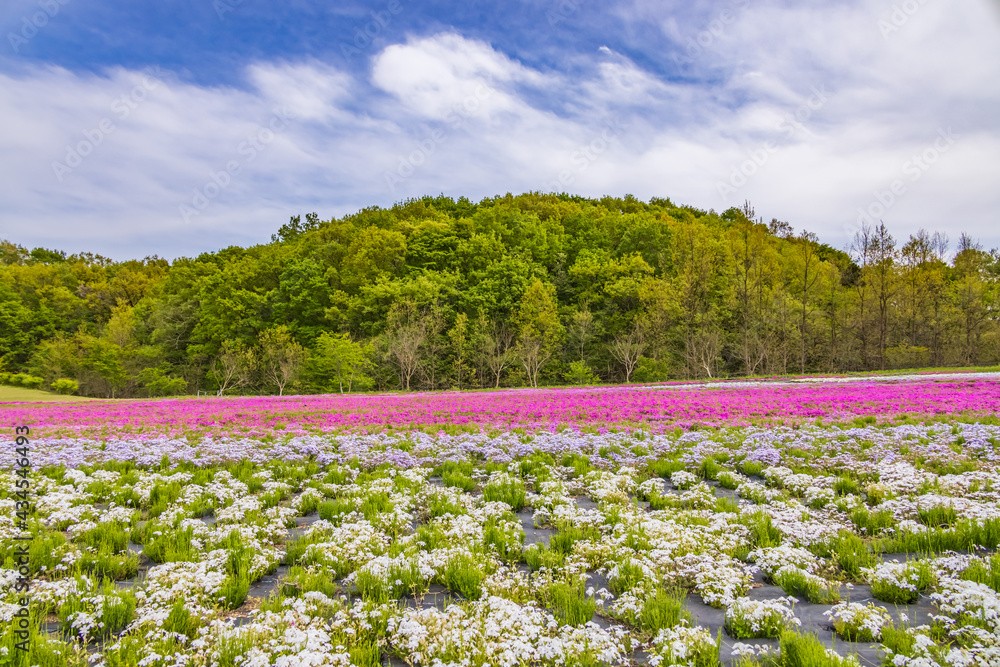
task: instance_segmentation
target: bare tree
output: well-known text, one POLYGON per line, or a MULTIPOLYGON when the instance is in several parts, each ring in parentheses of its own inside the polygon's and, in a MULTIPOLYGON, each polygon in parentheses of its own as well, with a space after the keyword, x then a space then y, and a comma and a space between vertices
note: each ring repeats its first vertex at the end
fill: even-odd
POLYGON ((686 361, 690 366, 704 371, 707 377, 714 378, 713 371, 717 365, 721 348, 720 334, 716 328, 710 326, 688 335, 685 342, 685 353, 686 361))
POLYGON ((850 254, 860 269, 860 272, 854 284, 858 300, 858 326, 861 368, 868 370, 868 320, 866 316, 866 305, 868 298, 868 269, 872 254, 873 238, 873 231, 870 225, 863 223, 861 227, 854 235, 850 249, 850 254))
POLYGON ((896 277, 894 267, 897 255, 895 241, 884 224, 882 222, 873 230, 872 261, 874 284, 878 305, 878 331, 879 339, 878 360, 880 370, 885 370, 885 352, 889 342, 890 317, 892 308, 892 301, 896 291, 896 277))
POLYGON ((293 339, 287 327, 283 325, 261 332, 260 337, 261 349, 260 368, 266 381, 276 386, 279 391, 279 396, 283 395, 284 389, 297 378, 304 359, 304 351, 301 345, 293 339))
POLYGON ((423 355, 427 362, 420 366, 425 381, 431 390, 437 389, 439 382, 438 375, 440 354, 446 349, 446 339, 442 334, 445 324, 444 316, 440 308, 435 307, 421 315, 420 319, 424 325, 425 337, 423 348, 423 355))
POLYGON ((800 345, 800 372, 804 374, 806 370, 806 361, 808 328, 809 294, 819 277, 818 259, 816 255, 816 248, 819 240, 816 234, 804 230, 799 237, 799 247, 801 252, 802 266, 801 301, 802 312, 799 329, 800 345))
POLYGON ((626 335, 621 333, 614 338, 610 346, 610 351, 613 357, 624 367, 626 376, 626 383, 630 381, 631 376, 637 365, 642 353, 646 347, 645 336, 640 326, 636 324, 626 335))
POLYGON ((769 331, 765 320, 770 311, 766 297, 774 268, 768 252, 765 227, 761 219, 757 219, 754 208, 746 201, 741 212, 744 219, 734 226, 733 247, 736 277, 735 286, 740 309, 741 338, 737 353, 744 366, 744 373, 749 376, 754 374, 767 358, 770 341, 769 331))
POLYGON ((590 310, 586 306, 572 314, 569 325, 567 328, 570 341, 578 355, 580 361, 586 361, 586 346, 592 338, 594 334, 595 324, 594 317, 590 310))
POLYGON ((514 332, 505 322, 489 321, 481 333, 479 340, 480 353, 495 380, 495 387, 498 387, 503 373, 514 361, 515 357, 514 350, 514 332))
POLYGON ((547 350, 541 339, 534 336, 526 336, 521 339, 516 349, 516 355, 518 360, 524 368, 528 377, 529 382, 532 387, 537 387, 537 381, 539 372, 541 367, 551 356, 551 352, 547 350))
POLYGON ((219 385, 217 395, 222 397, 227 389, 239 384, 242 359, 241 350, 227 340, 223 345, 221 354, 214 359, 212 366, 212 373, 219 385))
POLYGON ((422 349, 427 339, 427 324, 424 318, 417 313, 414 304, 406 304, 400 307, 394 307, 389 314, 390 327, 387 336, 387 348, 389 356, 400 372, 400 383, 404 390, 409 391, 411 379, 419 368, 422 354, 422 349))
POLYGON ((244 348, 237 355, 237 373, 234 386, 247 390, 255 387, 258 383, 257 378, 260 367, 260 361, 256 352, 253 348, 244 348))

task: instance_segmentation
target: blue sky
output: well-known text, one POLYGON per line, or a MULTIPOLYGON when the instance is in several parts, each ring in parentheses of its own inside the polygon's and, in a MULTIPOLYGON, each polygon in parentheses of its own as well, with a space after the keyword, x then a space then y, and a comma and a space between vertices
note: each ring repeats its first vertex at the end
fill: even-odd
POLYGON ((900 241, 919 228, 974 235, 990 248, 1000 245, 1000 8, 989 0, 867 0, 802 3, 755 0, 712 2, 558 0, 531 2, 346 2, 235 0, 128 2, 121 0, 6 0, 0 17, 0 237, 28 246, 95 251, 120 259, 156 254, 171 258, 232 245, 264 242, 292 214, 317 211, 323 219, 424 194, 481 197, 530 190, 660 197, 718 212, 749 199, 760 215, 814 231, 826 242, 844 248, 860 223, 883 219, 900 241))

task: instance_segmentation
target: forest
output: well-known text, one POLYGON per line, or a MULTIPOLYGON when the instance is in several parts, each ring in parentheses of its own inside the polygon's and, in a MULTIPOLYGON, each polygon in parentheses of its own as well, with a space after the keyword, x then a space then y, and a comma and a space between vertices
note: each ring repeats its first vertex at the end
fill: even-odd
POLYGON ((951 248, 947 234, 923 230, 898 240, 884 224, 859 226, 849 247, 838 250, 780 220, 758 218, 750 203, 719 213, 674 204, 668 199, 600 198, 528 193, 483 199, 424 197, 324 221, 316 213, 293 217, 263 245, 225 249, 170 261, 155 256, 119 262, 91 253, 74 254, 0 241, 0 381, 88 396, 121 398, 190 394, 205 391, 220 395, 432 390, 651 381, 996 364, 1000 359, 998 318, 1000 255, 962 233, 951 248))

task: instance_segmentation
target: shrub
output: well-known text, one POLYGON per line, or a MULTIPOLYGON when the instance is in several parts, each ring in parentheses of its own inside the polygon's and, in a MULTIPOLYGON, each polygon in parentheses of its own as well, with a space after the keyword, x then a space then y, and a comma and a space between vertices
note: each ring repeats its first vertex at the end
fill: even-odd
POLYGON ((594 385, 600 383, 600 379, 588 365, 585 361, 575 361, 570 363, 568 372, 564 373, 563 377, 569 384, 576 385, 594 385))
POLYGON ((14 374, 8 373, 2 373, 0 376, 0 384, 5 384, 15 386, 20 386, 37 389, 44 384, 44 378, 24 373, 18 373, 14 374))
POLYGON ((76 394, 79 389, 79 383, 75 380, 62 378, 55 381, 50 385, 52 390, 59 394, 68 395, 76 394))

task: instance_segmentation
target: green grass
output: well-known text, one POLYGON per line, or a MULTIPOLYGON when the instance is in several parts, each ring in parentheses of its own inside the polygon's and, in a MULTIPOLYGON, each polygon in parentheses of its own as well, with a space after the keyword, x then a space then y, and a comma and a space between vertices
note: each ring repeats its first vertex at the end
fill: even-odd
POLYGON ((354 583, 363 599, 376 604, 387 604, 391 601, 397 600, 406 595, 413 595, 421 593, 426 590, 426 582, 421 576, 414 561, 407 561, 402 563, 395 563, 389 569, 385 579, 381 578, 363 570, 357 572, 354 583))
POLYGON ((591 539, 596 540, 600 540, 600 533, 597 529, 590 527, 571 525, 567 525, 562 527, 560 531, 551 537, 549 544, 550 549, 566 554, 570 554, 573 550, 573 546, 576 542, 591 539))
POLYGON ((978 546, 993 550, 1000 546, 1000 519, 990 519, 980 522, 976 520, 960 519, 949 529, 931 529, 922 533, 905 533, 879 540, 877 544, 879 550, 884 553, 933 553, 945 551, 969 551, 978 546))
POLYGON ((860 495, 861 489, 856 481, 846 476, 842 476, 834 483, 834 490, 837 496, 854 495, 860 495))
POLYGON ((816 635, 811 633, 803 634, 786 629, 780 636, 780 661, 781 667, 845 667, 851 663, 847 659, 843 659, 836 656, 828 655, 825 647, 816 635))
POLYGON ((0 385, 0 403, 9 402, 90 402, 110 399, 102 399, 87 397, 58 394, 46 391, 4 385, 0 385))
MULTIPOLYGON (((60 532, 41 530, 32 534, 32 538, 28 545, 28 565, 31 572, 31 576, 36 577, 41 574, 53 578, 60 576, 60 571, 55 570, 70 547, 65 536, 60 532)), ((11 548, 4 562, 4 569, 18 570, 19 564, 11 548)), ((62 577, 73 573, 70 571, 63 571, 62 577)))
POLYGON ((330 521, 335 524, 339 524, 343 516, 352 512, 355 510, 355 503, 349 499, 338 498, 331 500, 326 500, 319 502, 317 507, 319 516, 322 520, 330 521))
POLYGON ((961 575, 962 579, 987 585, 994 590, 1000 592, 1000 554, 993 554, 986 563, 979 561, 974 561, 961 575))
MULTIPOLYGON (((187 561, 195 561, 198 557, 198 552, 191 543, 194 538, 193 528, 189 527, 183 530, 173 530, 168 527, 161 527, 159 531, 160 535, 147 534, 147 539, 144 545, 143 553, 154 562, 161 563, 187 561)), ((147 523, 146 527, 152 525, 147 523)))
POLYGON ((4 667, 83 667, 88 664, 86 651, 69 643, 50 638, 42 630, 43 616, 33 615, 28 621, 27 651, 19 650, 18 645, 25 646, 23 636, 19 636, 14 633, 23 629, 18 622, 4 623, 0 628, 0 664, 4 667))
POLYGON ((795 569, 779 570, 773 580, 785 593, 794 597, 804 599, 811 603, 820 604, 834 604, 840 601, 839 587, 837 584, 829 582, 821 582, 812 577, 807 576, 803 571, 795 569))
POLYGON ((502 562, 510 564, 522 561, 524 532, 519 526, 516 533, 507 532, 498 525, 495 519, 490 519, 484 524, 483 533, 483 546, 486 551, 494 550, 502 562))
POLYGON ((884 647, 893 653, 907 656, 912 655, 916 642, 916 638, 907 631, 907 626, 889 623, 881 628, 881 642, 884 647))
POLYGON ((316 591, 332 598, 339 592, 340 588, 327 573, 320 568, 309 568, 296 565, 289 569, 282 587, 282 591, 298 597, 307 592, 316 591))
POLYGON ((456 516, 466 514, 465 508, 458 502, 453 500, 447 495, 443 493, 434 493, 429 498, 429 512, 431 517, 435 518, 447 515, 451 515, 456 516))
POLYGON ((486 576, 476 558, 470 555, 458 555, 449 560, 440 576, 443 584, 451 591, 457 593, 467 600, 478 600, 482 595, 482 583, 486 576))
POLYGON ((637 564, 630 558, 627 558, 619 563, 617 574, 613 579, 609 581, 609 586, 612 592, 619 594, 629 591, 638 586, 644 579, 644 572, 641 566, 637 564))
POLYGON ((651 492, 648 497, 649 506, 651 510, 655 511, 679 507, 681 504, 679 499, 671 494, 663 495, 656 492, 651 492))
POLYGON ((887 510, 871 511, 863 507, 858 507, 850 515, 851 520, 859 532, 870 536, 874 536, 895 525, 896 521, 891 512, 887 510))
POLYGON ((565 554, 560 552, 551 550, 537 543, 530 546, 524 550, 523 555, 525 561, 532 571, 537 571, 543 568, 552 569, 561 566, 565 559, 565 554))
POLYGON ((843 573, 853 580, 860 580, 862 576, 862 569, 873 567, 878 564, 878 558, 867 542, 858 536, 847 531, 841 531, 836 538, 829 543, 828 548, 829 554, 816 554, 822 556, 829 555, 843 573))
POLYGON ((953 524, 957 521, 958 517, 957 513, 952 506, 938 505, 930 508, 917 510, 920 523, 932 527, 938 527, 953 524))
POLYGON ((183 599, 178 599, 174 604, 163 623, 163 629, 169 632, 180 634, 192 639, 197 635, 198 629, 202 626, 202 622, 200 618, 192 614, 185 606, 183 599))
POLYGON ((583 584, 576 586, 563 582, 558 582, 550 585, 542 594, 544 604, 551 609, 558 620, 564 625, 581 626, 591 620, 596 610, 596 603, 593 598, 586 597, 583 584))
POLYGON ((520 510, 526 505, 526 490, 524 484, 518 480, 515 479, 508 482, 493 482, 486 485, 483 489, 483 499, 489 502, 497 501, 504 502, 510 506, 515 513, 520 510))
MULTIPOLYGON (((101 597, 100 616, 103 627, 99 628, 91 638, 105 639, 117 633, 126 627, 135 617, 135 611, 137 603, 134 592, 130 590, 118 591, 112 581, 106 580, 97 591, 101 597)), ((75 634, 72 627, 72 615, 78 612, 91 612, 96 610, 92 602, 87 601, 95 599, 90 595, 83 596, 72 595, 58 607, 58 614, 64 634, 68 636, 75 634)))
POLYGON ((686 594, 683 589, 676 589, 666 590, 658 588, 654 595, 647 597, 644 601, 637 620, 638 627, 641 631, 655 634, 662 629, 675 626, 684 621, 691 625, 692 618, 689 612, 685 610, 684 605, 686 594))
POLYGON ((260 633, 252 632, 247 632, 237 635, 223 635, 215 647, 214 664, 218 667, 237 667, 244 663, 244 656, 248 653, 257 645, 265 640, 265 636, 260 633))
POLYGON ((452 471, 447 471, 443 472, 442 479, 443 484, 448 487, 456 487, 461 489, 466 492, 472 491, 476 486, 476 482, 469 476, 457 470, 452 471))
POLYGON ((750 530, 754 543, 759 547, 766 548, 779 546, 781 542, 781 533, 773 524, 771 516, 762 512, 754 512, 741 516, 740 522, 750 530))

